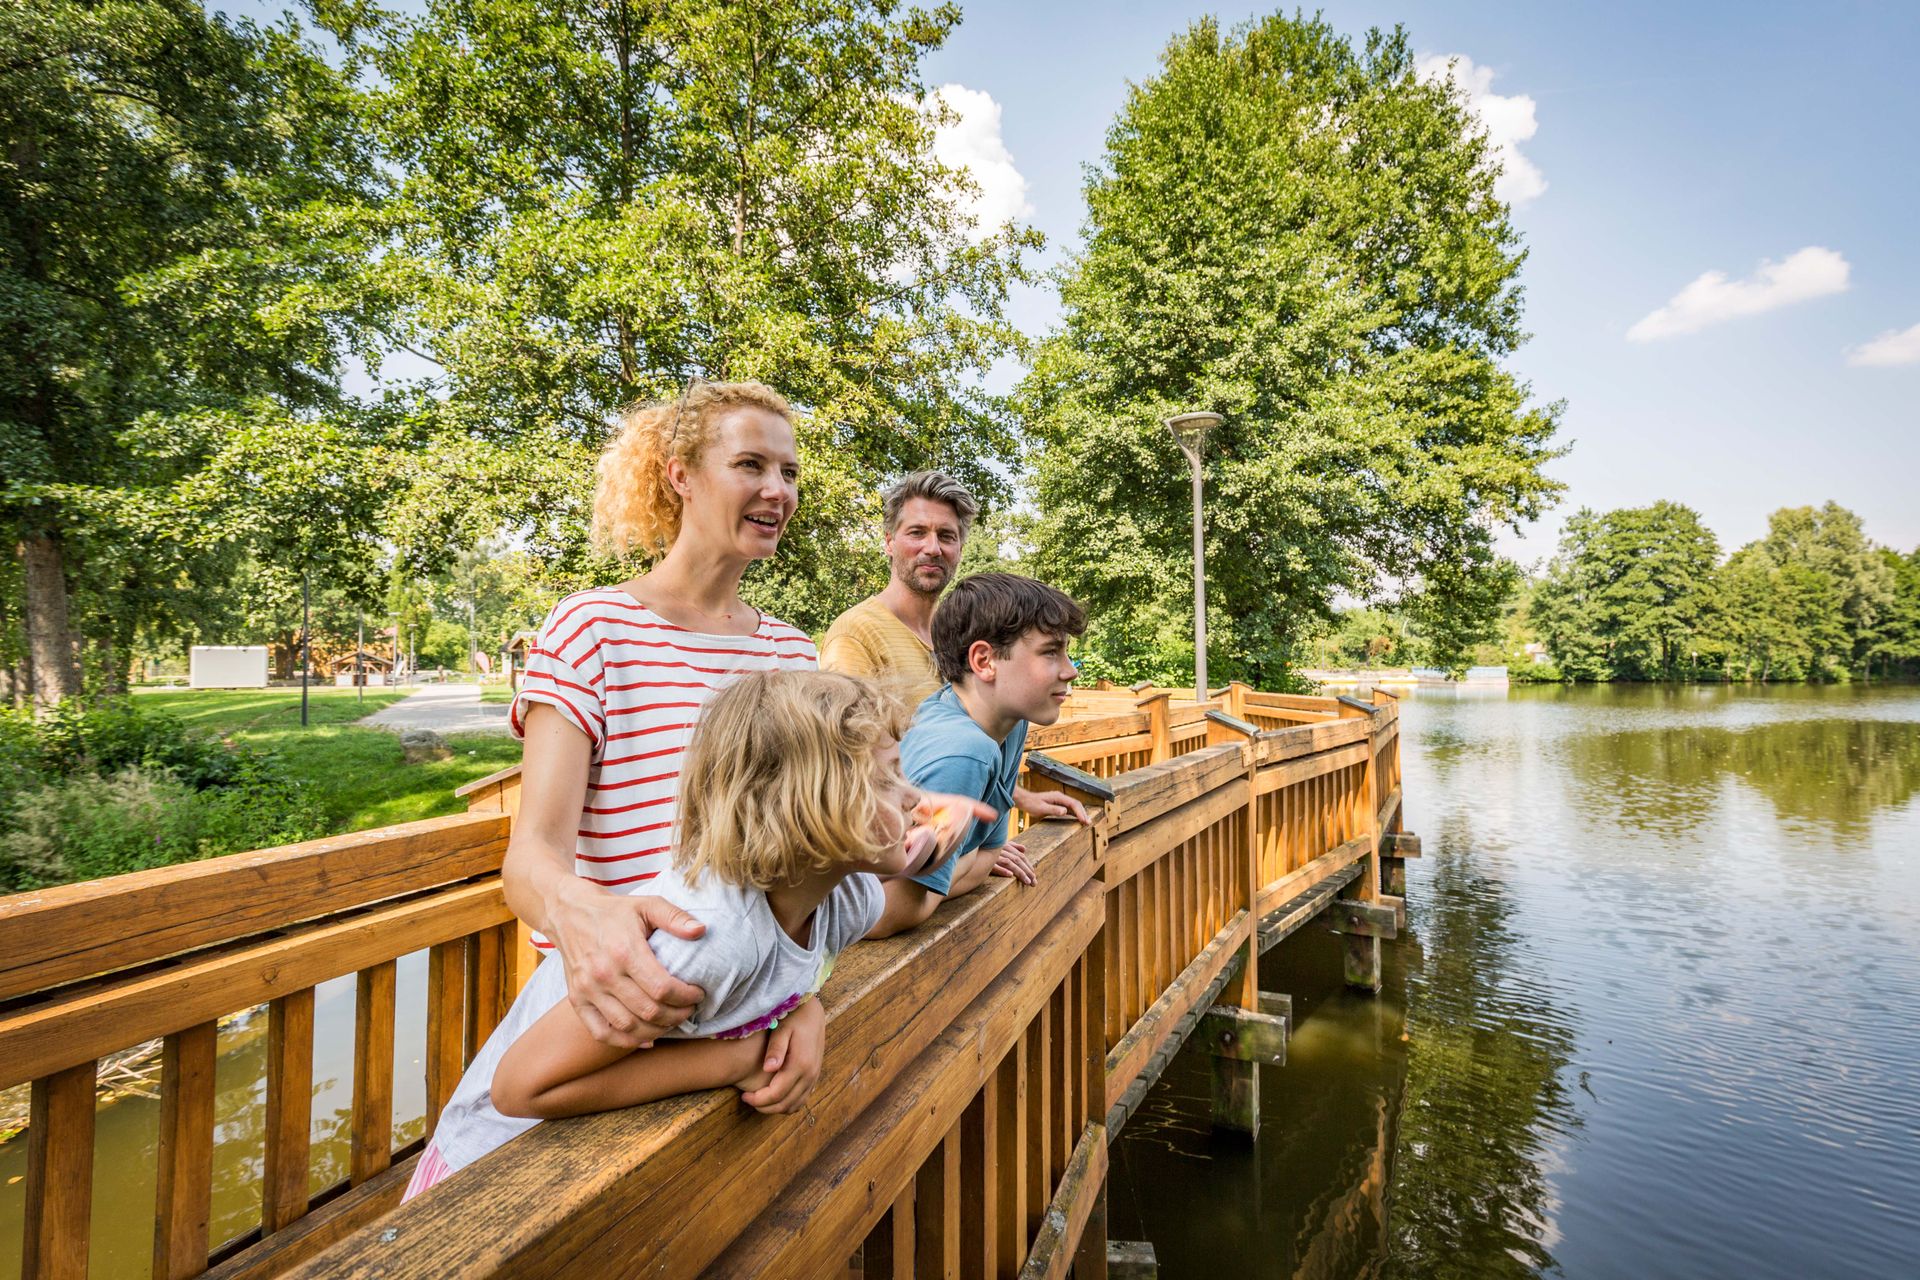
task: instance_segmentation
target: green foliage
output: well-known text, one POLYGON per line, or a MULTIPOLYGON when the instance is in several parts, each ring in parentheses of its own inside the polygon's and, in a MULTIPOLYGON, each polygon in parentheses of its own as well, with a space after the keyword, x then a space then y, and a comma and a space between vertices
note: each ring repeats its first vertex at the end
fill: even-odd
POLYGON ((1920 671, 1920 562, 1869 542, 1856 515, 1836 504, 1782 509, 1770 516, 1768 533, 1717 564, 1717 541, 1689 508, 1663 502, 1599 515, 1584 509, 1569 520, 1557 556, 1531 595, 1529 618, 1567 678, 1583 680, 1724 678, 1766 681, 1843 680, 1920 671))
POLYGON ((10 140, 0 177, 0 522, 13 538, 43 539, 62 559, 60 574, 21 594, 24 609, 45 611, 61 593, 105 685, 118 685, 137 629, 192 632, 202 619, 192 598, 230 573, 237 547, 262 535, 311 537, 330 530, 336 551, 364 542, 365 520, 353 513, 351 536, 312 518, 313 503, 263 500, 312 480, 312 460, 330 473, 343 452, 329 443, 317 453, 293 442, 353 431, 337 417, 336 379, 352 327, 329 299, 345 265, 364 258, 367 244, 336 233, 315 209, 375 184, 375 165, 352 122, 347 85, 301 38, 292 22, 270 29, 208 13, 189 0, 49 1, 0 9, 0 133, 10 140), (240 454, 224 485, 211 466, 240 454))
POLYGON ((1500 365, 1521 341, 1518 238, 1492 189, 1494 172, 1485 140, 1449 88, 1419 81, 1406 35, 1373 33, 1358 50, 1322 21, 1271 16, 1226 33, 1206 19, 1171 42, 1156 77, 1132 89, 1088 184, 1087 248, 1062 273, 1063 326, 1041 346, 1021 393, 1037 442, 1036 567, 1111 619, 1179 602, 1191 573, 1188 470, 1160 420, 1199 407, 1226 415, 1206 444, 1209 630, 1218 674, 1273 685, 1337 595, 1404 597, 1449 650, 1498 618, 1492 529, 1534 517, 1559 487, 1542 474, 1559 409, 1528 407, 1528 390, 1500 365))
POLYGON ((230 746, 167 715, 144 711, 129 698, 88 705, 70 699, 39 720, 12 711, 0 714, 0 890, 13 891, 119 873, 310 838, 323 833, 324 823, 315 799, 274 754, 230 746))
POLYGON ((1532 618, 1562 672, 1572 680, 1677 679, 1687 674, 1717 606, 1714 574, 1719 554, 1718 541, 1692 509, 1662 500, 1648 507, 1597 514, 1584 508, 1568 520, 1557 555, 1533 597, 1532 618))

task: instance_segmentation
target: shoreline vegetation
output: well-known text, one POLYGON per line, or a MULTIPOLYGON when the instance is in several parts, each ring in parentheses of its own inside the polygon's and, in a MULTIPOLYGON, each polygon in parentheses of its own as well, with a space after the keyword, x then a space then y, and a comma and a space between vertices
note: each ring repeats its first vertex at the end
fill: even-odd
POLYGON ((1418 666, 1506 665, 1512 683, 1880 683, 1920 680, 1920 549, 1904 553, 1869 540, 1857 515, 1836 503, 1776 510, 1769 518, 1767 534, 1723 557, 1718 539, 1692 508, 1663 500, 1649 506, 1599 513, 1583 508, 1568 519, 1555 557, 1528 575, 1516 567, 1499 623, 1461 658, 1436 649, 1416 624, 1393 609, 1362 607, 1345 610, 1315 643, 1319 664, 1363 671, 1418 666))

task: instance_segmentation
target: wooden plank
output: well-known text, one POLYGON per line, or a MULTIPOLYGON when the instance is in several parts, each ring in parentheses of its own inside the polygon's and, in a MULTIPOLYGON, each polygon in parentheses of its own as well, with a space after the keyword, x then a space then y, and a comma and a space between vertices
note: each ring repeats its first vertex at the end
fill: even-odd
POLYGON ((1082 1131, 1061 1177, 1058 1189, 1048 1205, 1030 1251, 1019 1273, 1020 1280, 1064 1280, 1073 1264, 1076 1251, 1100 1196, 1107 1172, 1107 1135, 1103 1126, 1089 1123, 1082 1131))
POLYGON ((1326 696, 1286 694, 1248 689, 1244 695, 1245 705, 1250 708, 1270 708, 1333 712, 1336 707, 1335 699, 1326 696))
POLYGON ((964 1280, 994 1280, 998 1273, 995 1248, 998 1235, 998 1144, 998 1071, 990 1074, 962 1117, 962 1181, 966 1190, 962 1200, 961 1237, 961 1273, 964 1280))
POLYGON ((1318 753, 1262 766, 1256 776, 1256 788, 1260 795, 1324 776, 1363 761, 1367 758, 1367 745, 1360 742, 1318 753))
POLYGON ((1150 758, 1155 763, 1163 762, 1172 757, 1169 718, 1168 693, 1162 691, 1146 694, 1139 702, 1140 709, 1147 715, 1150 758))
POLYGON ((1044 754, 1063 764, 1080 765, 1090 762, 1096 763, 1124 756, 1130 753, 1151 751, 1152 739, 1148 734, 1142 733, 1123 738, 1095 740, 1081 743, 1049 747, 1044 754))
POLYGON ((1032 1239, 1052 1192, 1051 1180, 1053 1157, 1050 1109, 1052 1098, 1048 1067, 1052 1059, 1049 1005, 1042 1004, 1026 1031, 1025 1058, 1028 1068, 1027 1104, 1025 1121, 1027 1174, 1024 1197, 1023 1233, 1026 1240, 1032 1239))
POLYGON ((118 876, 0 898, 0 1001, 209 946, 498 870, 507 843, 508 820, 497 814, 461 814, 118 876))
MULTIPOLYGON (((1095 871, 1093 835, 1085 827, 1045 823, 1031 837, 1039 884, 1030 888, 1002 880, 941 907, 927 924, 900 937, 853 947, 842 954, 822 995, 827 1017, 826 1061, 849 1064, 827 1070, 809 1100, 810 1120, 773 1121, 742 1108, 731 1090, 720 1090, 539 1126, 462 1171, 460 1178, 401 1207, 374 1232, 363 1232, 307 1263, 297 1274, 318 1277, 365 1275, 439 1277, 485 1268, 500 1274, 693 1274, 702 1270, 887 1089, 1032 940, 1049 932, 1095 871), (688 1202, 703 1206, 698 1217, 681 1212, 688 1202)), ((1097 919, 1099 889, 1086 892, 1089 930, 1097 919)))
POLYGON ((1398 816, 1401 803, 1401 788, 1395 784, 1380 807, 1376 821, 1378 829, 1384 833, 1389 831, 1394 821, 1398 816))
POLYGON ((1417 834, 1396 832, 1383 836, 1382 855, 1401 859, 1422 857, 1421 839, 1417 834))
POLYGON ((1295 896, 1277 905, 1260 918, 1258 932, 1260 949, 1264 953, 1319 915, 1340 892, 1360 877, 1365 865, 1357 859, 1336 868, 1328 875, 1298 892, 1295 896))
POLYGON ((1076 795, 1087 803, 1105 805, 1113 800, 1112 787, 1107 781, 1060 761, 1045 753, 1028 750, 1022 765, 1037 781, 1044 780, 1059 784, 1056 788, 1076 795))
POLYGON ((1367 721, 1355 718, 1333 720, 1283 729, 1262 731, 1259 745, 1262 762, 1279 762, 1367 740, 1369 726, 1367 721))
POLYGON ((385 1172, 346 1191, 271 1236, 240 1251, 205 1273, 205 1280, 270 1280, 397 1208, 419 1158, 417 1154, 397 1162, 385 1172))
POLYGON ((1051 1157, 1047 1164, 1048 1179, 1055 1179, 1062 1173, 1069 1154, 1076 1126, 1071 1110, 1073 1093, 1071 1075, 1074 1065, 1070 1055, 1073 1038, 1070 992, 1072 975, 1070 969, 1049 999, 1047 1018, 1049 1030, 1046 1072, 1050 1091, 1047 1134, 1051 1157))
POLYGON ((34 1080, 30 1092, 22 1280, 85 1280, 88 1270, 94 1138, 96 1064, 89 1061, 34 1080))
POLYGON ((390 960, 360 970, 357 975, 353 1096, 350 1125, 350 1181, 356 1186, 386 1169, 391 1162, 394 1052, 394 1027, 396 964, 390 960))
POLYGON ((465 970, 471 936, 434 945, 429 951, 425 1038, 426 1130, 429 1136, 434 1132, 439 1116, 458 1083, 466 1063, 465 1045, 467 1025, 466 1004, 468 977, 465 970))
POLYGON ((865 1280, 913 1280, 914 1244, 914 1185, 910 1180, 905 1190, 867 1235, 862 1248, 862 1275, 865 1280))
POLYGON ((1328 925, 1332 932, 1391 940, 1398 936, 1397 913, 1393 908, 1376 902, 1342 898, 1334 900, 1328 907, 1328 925))
MULTIPOLYGON (((918 1177, 916 1157, 935 1154, 960 1114, 964 1141, 970 1102, 990 1079, 996 1080, 993 1167, 1002 1175, 986 1188, 989 1198, 1010 1188, 1018 1205, 1021 1181, 1005 1176, 1009 1132, 1026 1127, 1024 1121, 1008 1126, 1009 1069, 1024 1056, 1030 1027, 1048 1003, 1050 989, 1098 924, 1098 903, 1090 892, 1058 926, 1061 937, 1039 939, 920 1056, 911 1070, 843 1133, 706 1270, 710 1276, 804 1276, 825 1274, 840 1252, 840 1241, 863 1229, 884 1207, 896 1180, 907 1186, 918 1177)), ((1024 1251, 1010 1256, 996 1246, 998 1274, 1015 1271, 1024 1251)), ((1006 1239, 1005 1214, 995 1211, 995 1225, 1002 1242, 1006 1239)), ((1024 1239, 1026 1228, 1016 1214, 1015 1231, 1024 1239)))
POLYGON ((1088 718, 1064 719, 1051 726, 1038 726, 1030 728, 1026 742, 1026 750, 1053 753, 1056 749, 1098 740, 1127 738, 1147 732, 1147 717, 1142 713, 1128 713, 1088 718))
POLYGON ((1251 917, 1243 910, 1234 913, 1227 925, 1137 1020, 1115 1048, 1106 1055, 1104 1095, 1106 1108, 1111 1108, 1172 1033, 1176 1022, 1197 1003, 1201 994, 1231 960, 1237 947, 1247 939, 1251 917))
POLYGON ((1247 767, 1240 747, 1224 745, 1191 752, 1167 762, 1138 769, 1114 779, 1114 834, 1118 835, 1212 792, 1235 777, 1244 775, 1247 767))
POLYGON ((73 989, 43 1003, 22 1007, 0 1019, 0 1088, 48 1074, 316 984, 407 952, 512 920, 496 878, 297 928, 285 935, 201 953, 151 970, 73 989))
POLYGON ((1286 1062, 1287 1023, 1285 1019, 1227 1004, 1216 1004, 1205 1010, 1194 1033, 1194 1042, 1204 1046, 1212 1056, 1243 1062, 1280 1066, 1286 1062))
POLYGON ((314 990, 307 988, 270 1002, 266 1086, 265 1148, 262 1187, 262 1233, 271 1236, 305 1215, 308 1206, 314 1027, 314 990))
POLYGON ((929 1280, 959 1280, 962 1225, 961 1197, 962 1173, 960 1125, 956 1125, 921 1165, 915 1183, 915 1226, 914 1275, 929 1280))
POLYGON ((996 1248, 1001 1275, 1009 1274, 1025 1256, 1028 1237, 1023 1206, 1028 1158, 1026 1122, 1027 1111, 1028 1068, 1025 1037, 1018 1037, 1000 1064, 997 1168, 1000 1180, 994 1191, 998 1199, 998 1234, 996 1248))
POLYGON ((513 922, 470 934, 467 939, 465 1016, 466 1020, 465 1045, 462 1067, 471 1062, 502 1019, 516 992, 511 978, 517 929, 513 922))
POLYGON ((1126 880, 1163 857, 1170 851, 1231 814, 1247 802, 1247 791, 1243 785, 1236 785, 1246 776, 1241 771, 1223 775, 1220 785, 1175 809, 1164 811, 1151 820, 1112 837, 1106 849, 1109 883, 1126 880))
POLYGON ((157 1159, 156 1214, 152 1262, 154 1280, 186 1280, 205 1271, 208 1258, 211 1200, 217 1023, 210 1021, 165 1038, 162 1053, 161 1106, 157 1159))

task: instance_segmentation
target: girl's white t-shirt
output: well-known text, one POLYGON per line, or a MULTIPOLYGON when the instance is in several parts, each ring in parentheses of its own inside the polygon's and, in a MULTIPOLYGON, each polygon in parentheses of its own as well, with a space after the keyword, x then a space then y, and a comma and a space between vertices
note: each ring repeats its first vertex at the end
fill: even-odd
MULTIPOLYGON (((649 939, 657 957, 670 973, 705 990, 692 1018, 664 1038, 739 1038, 769 1029, 806 999, 816 994, 831 970, 835 955, 867 932, 878 920, 885 900, 878 879, 867 873, 848 874, 815 910, 806 945, 795 942, 776 922, 763 892, 731 886, 708 874, 692 885, 671 868, 654 882, 657 892, 708 925, 703 937, 690 941, 657 931, 649 939)), ((556 955, 541 961, 505 1017, 473 1060, 441 1115, 431 1142, 453 1171, 494 1150, 539 1121, 504 1116, 493 1107, 490 1094, 493 1077, 508 1048, 539 1018, 567 997, 564 965, 556 955)))
MULTIPOLYGON (((751 671, 814 670, 818 654, 810 638, 790 625, 765 614, 751 636, 713 635, 674 626, 619 588, 601 588, 572 594, 559 602, 542 624, 509 718, 514 734, 523 737, 526 705, 536 701, 554 706, 591 739, 592 758, 587 795, 576 840, 575 874, 620 893, 652 892, 649 882, 670 865, 670 841, 676 815, 681 760, 704 706, 726 686, 751 671)), ((533 945, 546 951, 552 945, 537 933, 533 945)))

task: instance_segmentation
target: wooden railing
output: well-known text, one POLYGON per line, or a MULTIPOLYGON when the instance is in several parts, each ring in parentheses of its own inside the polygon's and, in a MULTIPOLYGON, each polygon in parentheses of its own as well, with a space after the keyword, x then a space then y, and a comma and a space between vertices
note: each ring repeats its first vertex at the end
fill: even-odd
POLYGON ((1298 698, 1270 709, 1315 720, 1262 731, 1251 722, 1269 696, 1239 687, 1201 705, 1166 689, 1085 698, 1070 721, 1031 733, 1026 785, 1074 792, 1096 808, 1092 827, 1050 821, 1026 831, 1038 885, 996 880, 903 937, 850 948, 821 996, 829 1018, 826 1069, 802 1117, 759 1117, 723 1090, 536 1128, 412 1203, 397 1203, 420 1143, 398 1144, 391 1129, 396 958, 429 948, 424 1064, 428 1126, 530 967, 500 893, 498 867, 519 795, 516 770, 467 787, 470 814, 0 900, 0 1087, 32 1081, 25 1277, 86 1275, 96 1062, 143 1039, 165 1037, 152 1274, 173 1277, 512 1274, 819 1275, 857 1263, 866 1275, 1103 1276, 1107 1144, 1179 1045, 1203 1022, 1216 1060, 1216 1119, 1238 1128, 1257 1124, 1258 1065, 1284 1056, 1285 1000, 1257 990, 1257 954, 1330 907, 1348 938, 1349 981, 1377 986, 1379 938, 1391 935, 1397 904, 1381 902, 1382 832, 1399 827, 1397 712, 1392 704, 1298 698), (271 1018, 260 1227, 229 1241, 209 1238, 215 1020, 261 1003, 271 1018), (314 985, 357 974, 350 1173, 341 1183, 309 1197, 314 985))

